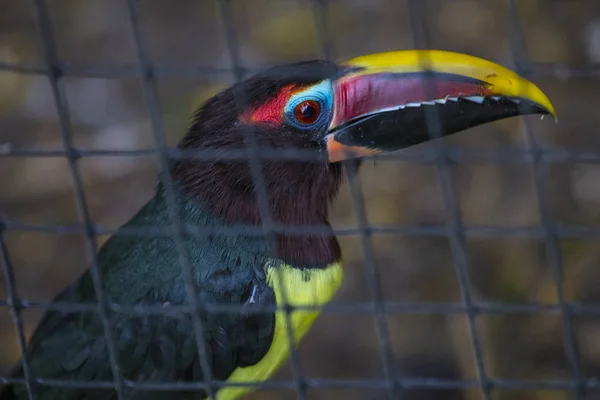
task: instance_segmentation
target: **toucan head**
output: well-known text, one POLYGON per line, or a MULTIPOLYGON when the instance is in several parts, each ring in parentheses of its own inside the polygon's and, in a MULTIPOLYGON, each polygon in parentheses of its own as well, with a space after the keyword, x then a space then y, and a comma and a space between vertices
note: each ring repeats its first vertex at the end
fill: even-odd
MULTIPOLYGON (((250 128, 259 146, 280 149, 299 149, 312 151, 317 156, 310 160, 276 160, 272 158, 262 159, 262 171, 270 201, 270 208, 275 222, 308 224, 327 222, 327 206, 337 191, 341 177, 340 161, 398 150, 429 140, 437 135, 448 135, 482 124, 509 117, 528 114, 549 114, 556 117, 555 109, 547 97, 536 85, 500 65, 468 55, 443 51, 418 50, 389 52, 359 57, 343 63, 320 61, 301 62, 276 67, 254 76, 218 94, 204 104, 196 114, 190 131, 180 144, 181 148, 242 149, 247 145, 244 129, 250 128), (434 133, 427 122, 430 115, 435 115, 439 123, 434 133)), ((209 204, 212 210, 230 220, 260 222, 260 215, 254 191, 254 182, 247 160, 188 161, 177 162, 173 172, 196 196, 209 204)))

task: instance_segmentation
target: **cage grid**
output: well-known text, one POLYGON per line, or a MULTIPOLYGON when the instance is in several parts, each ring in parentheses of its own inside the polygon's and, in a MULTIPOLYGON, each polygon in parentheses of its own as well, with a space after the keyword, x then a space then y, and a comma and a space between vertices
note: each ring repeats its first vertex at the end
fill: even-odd
MULTIPOLYGON (((585 387, 580 367, 580 359, 573 332, 573 326, 570 311, 565 301, 563 282, 563 269, 562 256, 556 236, 553 231, 552 223, 547 198, 542 194, 547 193, 545 185, 547 181, 546 172, 543 164, 539 162, 539 157, 534 156, 540 152, 540 147, 533 135, 528 123, 523 122, 524 130, 528 149, 534 154, 533 167, 534 186, 541 224, 544 232, 544 248, 547 259, 553 272, 557 291, 558 302, 560 306, 562 330, 564 338, 564 347, 570 370, 576 385, 574 393, 577 398, 584 398, 585 392, 585 387)), ((509 41, 513 58, 519 60, 517 66, 528 59, 526 46, 524 40, 515 40, 524 36, 517 17, 515 0, 510 0, 510 15, 512 23, 510 32, 516 39, 509 41)))
MULTIPOLYGON (((259 149, 251 131, 246 132, 246 148, 238 151, 188 151, 166 148, 155 78, 166 76, 193 77, 222 72, 233 72, 237 82, 255 70, 242 66, 229 0, 217 0, 233 69, 159 67, 150 62, 140 24, 139 0, 124 0, 137 53, 137 67, 94 66, 82 67, 65 64, 58 59, 46 0, 31 0, 34 6, 44 63, 41 67, 0 62, 0 70, 26 74, 45 75, 49 81, 59 121, 63 150, 1 149, 0 157, 63 157, 68 161, 80 223, 69 225, 35 225, 0 219, 0 259, 7 289, 7 299, 0 301, 0 307, 9 307, 12 316, 23 363, 23 377, 0 377, 0 384, 26 384, 29 399, 35 399, 34 386, 58 386, 76 388, 114 388, 119 399, 124 399, 127 388, 167 391, 203 389, 214 399, 215 390, 224 386, 245 386, 294 389, 298 399, 306 399, 308 388, 343 388, 386 389, 391 398, 401 398, 404 390, 417 388, 440 389, 478 389, 486 400, 492 399, 492 389, 558 389, 571 391, 576 399, 584 399, 587 389, 600 389, 600 381, 583 376, 571 320, 573 315, 600 315, 600 307, 564 300, 562 258, 558 242, 559 238, 599 238, 600 228, 560 226, 552 221, 545 193, 545 166, 549 163, 600 163, 600 154, 585 150, 544 149, 536 142, 526 120, 522 130, 527 142, 527 149, 483 150, 474 153, 446 147, 443 142, 433 142, 433 148, 407 151, 400 154, 377 156, 426 163, 435 165, 448 219, 446 226, 377 226, 368 223, 362 191, 353 164, 347 164, 352 199, 358 218, 358 229, 334 229, 336 236, 360 236, 365 263, 365 277, 373 302, 362 304, 330 304, 322 312, 373 316, 379 340, 386 379, 337 380, 333 379, 310 379, 303 377, 296 348, 292 348, 291 361, 293 380, 288 382, 229 383, 211 380, 210 366, 206 360, 204 346, 197 346, 206 382, 142 382, 125 380, 120 372, 109 317, 110 312, 140 315, 186 312, 193 316, 195 341, 203 343, 202 321, 196 311, 235 312, 238 307, 215 304, 200 304, 184 239, 184 235, 237 234, 264 235, 269 239, 271 255, 276 255, 273 239, 276 233, 312 234, 325 231, 313 226, 281 226, 271 221, 266 191, 261 172, 260 158, 304 159, 310 155, 298 150, 259 149), (118 233, 126 235, 170 236, 175 240, 184 273, 189 304, 178 306, 127 306, 107 303, 102 292, 100 272, 96 257, 96 235, 114 234, 118 230, 100 227, 91 220, 77 163, 82 157, 133 156, 158 158, 161 169, 160 178, 167 190, 171 228, 120 228, 118 233), (139 78, 142 82, 144 98, 150 120, 155 148, 144 150, 93 150, 77 148, 72 142, 71 127, 66 95, 61 80, 65 77, 139 78), (262 227, 238 229, 189 226, 177 216, 176 200, 167 166, 170 158, 212 158, 224 159, 249 159, 261 211, 262 227), (49 379, 32 376, 24 356, 26 346, 21 311, 30 308, 71 312, 98 312, 102 321, 115 381, 92 382, 49 379), (62 234, 78 233, 85 236, 90 268, 98 301, 98 305, 34 302, 19 298, 15 288, 14 268, 2 234, 8 231, 29 231, 62 234), (572 376, 571 380, 523 380, 490 378, 486 372, 482 346, 475 319, 482 314, 534 314, 539 313, 561 314, 564 349, 572 376), (474 300, 469 279, 469 260, 465 242, 467 236, 484 237, 519 237, 543 239, 545 253, 554 274, 558 296, 558 304, 512 304, 474 300), (461 303, 407 302, 387 302, 383 299, 370 236, 377 233, 443 237, 449 240, 462 299, 461 303), (535 191, 541 226, 521 227, 465 226, 462 222, 447 165, 478 160, 499 163, 525 163, 533 166, 535 191), (407 378, 399 376, 390 344, 386 315, 422 313, 467 316, 478 379, 407 378)), ((532 62, 528 58, 515 0, 509 0, 508 26, 510 48, 518 73, 542 72, 562 76, 600 76, 599 68, 575 68, 532 62)), ((327 0, 311 0, 323 57, 330 60, 335 58, 334 42, 328 36, 327 0)), ((429 48, 429 40, 423 0, 407 0, 415 48, 429 48)), ((440 128, 435 107, 428 116, 428 133, 435 138, 440 128)), ((238 108, 243 108, 247 101, 245 92, 235 93, 238 108)), ((294 309, 315 309, 308 306, 294 306, 294 309)), ((278 308, 289 314, 290 307, 278 308)), ((288 322, 288 334, 291 339, 291 329, 288 322)))

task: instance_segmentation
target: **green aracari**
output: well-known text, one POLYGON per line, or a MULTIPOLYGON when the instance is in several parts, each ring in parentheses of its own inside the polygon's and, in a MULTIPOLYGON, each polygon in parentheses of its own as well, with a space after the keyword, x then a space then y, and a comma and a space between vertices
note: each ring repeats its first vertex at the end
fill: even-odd
MULTIPOLYGON (((234 310, 198 311, 204 342, 197 346, 191 312, 142 315, 110 312, 110 326, 122 378, 134 382, 203 382, 206 378, 202 366, 210 366, 210 380, 239 383, 233 387, 216 386, 214 394, 218 400, 235 400, 255 389, 245 383, 268 380, 283 363, 320 314, 316 308, 329 302, 343 283, 342 252, 328 219, 328 211, 343 179, 343 161, 403 149, 432 139, 427 121, 428 110, 435 109, 441 135, 447 135, 504 118, 530 114, 557 116, 552 103, 536 85, 500 65, 469 55, 435 50, 405 50, 363 56, 341 63, 319 60, 276 66, 237 83, 206 101, 195 113, 188 131, 177 147, 181 150, 239 150, 247 147, 246 129, 251 129, 257 144, 277 151, 300 150, 316 155, 311 159, 263 157, 260 162, 271 222, 283 226, 318 226, 323 228, 310 234, 280 230, 272 238, 257 233, 184 235, 184 242, 198 295, 197 303, 231 306, 234 310), (242 109, 236 93, 244 93, 248 104, 242 109), (293 311, 288 315, 283 310, 283 296, 293 311), (294 334, 293 342, 286 333, 288 324, 294 334), (271 312, 251 312, 271 306, 271 312)), ((124 228, 171 227, 166 187, 160 183, 153 198, 102 246, 97 255, 102 286, 108 301, 121 306, 190 305, 176 241, 166 235, 137 236, 125 233, 124 228)), ((264 219, 249 159, 172 157, 168 165, 178 214, 186 225, 210 228, 260 227, 264 219)), ((26 357, 33 379, 111 382, 114 378, 101 317, 96 312, 71 312, 47 311, 28 343, 26 357)), ((39 381, 31 386, 38 400, 116 399, 116 390, 52 385, 39 381)), ((57 295, 55 302, 97 304, 90 270, 57 295)), ((126 385, 124 392, 127 399, 207 399, 207 390, 157 391, 126 385)), ((6 386, 0 400, 29 398, 24 383, 6 386)), ((23 377, 22 363, 11 374, 15 377, 23 377)))

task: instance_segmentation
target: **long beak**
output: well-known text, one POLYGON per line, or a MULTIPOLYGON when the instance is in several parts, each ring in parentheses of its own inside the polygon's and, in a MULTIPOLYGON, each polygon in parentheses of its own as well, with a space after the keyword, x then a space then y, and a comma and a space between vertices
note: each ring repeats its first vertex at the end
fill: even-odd
POLYGON ((333 162, 385 152, 398 150, 430 140, 438 135, 449 135, 475 126, 510 117, 529 114, 551 114, 556 120, 556 111, 547 96, 534 84, 513 72, 492 62, 468 55, 443 51, 415 50, 382 53, 360 57, 345 63, 348 72, 334 80, 334 114, 326 139, 329 161, 333 162), (437 119, 438 125, 427 125, 430 115, 437 119))

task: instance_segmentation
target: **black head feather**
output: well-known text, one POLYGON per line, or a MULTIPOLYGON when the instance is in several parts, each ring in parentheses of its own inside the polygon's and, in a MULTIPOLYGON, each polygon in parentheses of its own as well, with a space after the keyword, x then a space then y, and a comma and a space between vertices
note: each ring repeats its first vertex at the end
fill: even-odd
MULTIPOLYGON (((192 126, 178 147, 184 149, 241 149, 245 148, 244 127, 239 119, 244 110, 239 110, 235 95, 241 92, 245 94, 248 109, 263 104, 273 98, 285 87, 291 84, 305 85, 317 83, 340 73, 340 68, 334 63, 323 61, 310 61, 276 67, 254 76, 218 94, 206 102, 195 114, 192 126)), ((269 209, 273 221, 285 225, 306 225, 329 229, 328 207, 338 191, 342 176, 341 166, 326 161, 282 160, 265 159, 260 162, 269 198, 269 209)), ((262 220, 248 160, 187 160, 173 161, 172 173, 174 178, 183 185, 193 197, 205 203, 213 213, 232 223, 261 224, 262 220)), ((308 265, 323 266, 339 259, 340 249, 334 236, 330 234, 313 236, 278 235, 278 257, 293 265, 308 265)), ((253 133, 259 146, 282 148, 306 148, 314 145, 309 137, 288 126, 260 126, 253 127, 253 133)))

